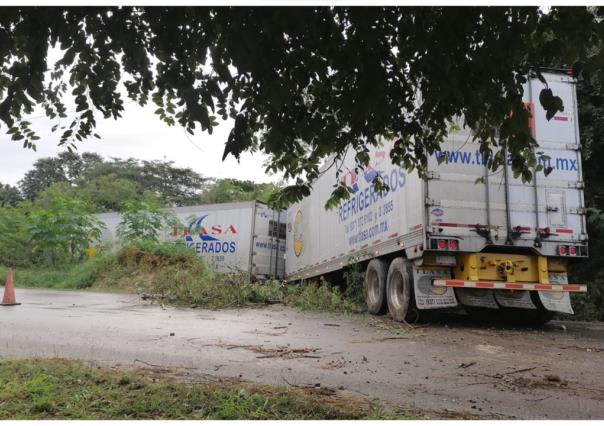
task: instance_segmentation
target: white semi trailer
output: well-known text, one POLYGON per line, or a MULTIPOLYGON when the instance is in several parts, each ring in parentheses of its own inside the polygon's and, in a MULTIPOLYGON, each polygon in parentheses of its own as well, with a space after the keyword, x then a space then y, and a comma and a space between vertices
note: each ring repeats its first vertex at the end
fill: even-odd
POLYGON ((451 132, 444 144, 429 160, 429 178, 425 181, 391 163, 389 152, 392 145, 388 140, 370 152, 370 168, 356 172, 353 153, 345 159, 339 177, 354 191, 350 198, 331 211, 326 211, 324 206, 337 180, 335 169, 330 169, 318 179, 310 196, 287 209, 286 281, 312 278, 341 269, 354 262, 362 262, 366 269, 365 279, 367 308, 373 315, 388 311, 396 320, 403 320, 412 308, 422 310, 463 306, 469 313, 496 311, 536 322, 545 322, 556 312, 572 313, 569 292, 586 292, 585 285, 569 284, 567 278, 569 260, 587 256, 587 240, 576 101, 575 81, 563 73, 551 71, 544 74, 549 86, 564 101, 564 112, 558 112, 549 122, 538 100, 543 84, 535 79, 525 84, 525 102, 532 112, 531 127, 541 150, 549 157, 545 164, 554 170, 546 177, 542 172, 528 185, 513 177, 510 164, 494 173, 488 170, 469 131, 465 129, 451 132), (385 194, 375 192, 370 183, 378 173, 390 188, 385 194))
MULTIPOLYGON (((182 240, 200 256, 207 260, 217 272, 246 272, 252 277, 260 279, 269 278, 282 278, 284 274, 285 232, 285 213, 278 210, 273 210, 258 201, 227 203, 178 207, 171 209, 182 225, 163 230, 159 240, 168 241, 182 240)), ((121 216, 117 213, 102 213, 95 215, 107 225, 101 237, 102 242, 117 241, 117 227, 121 216)))

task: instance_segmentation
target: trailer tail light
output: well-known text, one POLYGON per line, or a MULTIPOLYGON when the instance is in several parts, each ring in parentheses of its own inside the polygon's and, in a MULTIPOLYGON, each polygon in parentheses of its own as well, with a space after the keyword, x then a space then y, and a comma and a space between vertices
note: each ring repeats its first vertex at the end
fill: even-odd
POLYGON ((430 249, 434 250, 445 251, 459 251, 459 242, 455 239, 430 239, 430 249))
POLYGON ((558 255, 563 256, 570 256, 574 257, 579 256, 583 257, 587 256, 587 247, 583 245, 558 245, 558 255))

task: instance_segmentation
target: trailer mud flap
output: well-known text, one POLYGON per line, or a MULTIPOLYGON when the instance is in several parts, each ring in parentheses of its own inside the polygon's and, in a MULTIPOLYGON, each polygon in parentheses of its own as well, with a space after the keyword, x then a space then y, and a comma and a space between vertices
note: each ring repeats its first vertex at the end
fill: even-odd
POLYGON ((453 307, 459 306, 453 288, 447 287, 436 287, 432 285, 432 279, 450 279, 450 270, 445 268, 413 267, 413 273, 414 293, 416 305, 418 309, 435 309, 453 307))
MULTIPOLYGON (((550 311, 565 313, 570 314, 574 314, 571 304, 570 295, 568 292, 553 292, 539 291, 538 294, 540 300, 545 308, 550 311)), ((550 284, 568 284, 568 278, 566 274, 549 274, 549 280, 550 284)))
POLYGON ((457 288, 456 291, 457 296, 461 304, 468 306, 489 308, 490 309, 500 309, 496 302, 492 290, 487 290, 467 288, 457 288))
POLYGON ((530 291, 519 291, 499 290, 495 290, 495 298, 498 304, 503 307, 512 308, 533 309, 537 309, 531 298, 530 291))

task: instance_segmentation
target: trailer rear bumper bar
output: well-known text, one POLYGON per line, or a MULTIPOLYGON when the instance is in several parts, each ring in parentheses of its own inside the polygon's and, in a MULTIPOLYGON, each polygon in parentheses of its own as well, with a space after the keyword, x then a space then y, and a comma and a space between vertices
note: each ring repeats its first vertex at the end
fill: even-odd
POLYGON ((531 290, 555 292, 586 292, 587 288, 586 285, 578 284, 551 284, 529 283, 492 282, 453 280, 434 279, 432 284, 436 287, 456 287, 467 288, 488 289, 511 290, 531 290))

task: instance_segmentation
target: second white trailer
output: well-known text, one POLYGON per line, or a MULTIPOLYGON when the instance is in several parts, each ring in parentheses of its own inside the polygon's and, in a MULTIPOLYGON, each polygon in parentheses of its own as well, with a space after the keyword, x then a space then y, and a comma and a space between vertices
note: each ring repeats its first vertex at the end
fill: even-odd
MULTIPOLYGON (((201 257, 205 259, 217 272, 246 272, 252 277, 260 279, 269 278, 282 278, 284 273, 285 233, 284 212, 273 210, 258 201, 241 202, 177 207, 171 209, 181 224, 161 231, 160 240, 165 241, 182 240, 201 257)), ((95 215, 107 225, 100 239, 105 242, 117 241, 117 228, 121 216, 117 213, 103 213, 95 215)))

